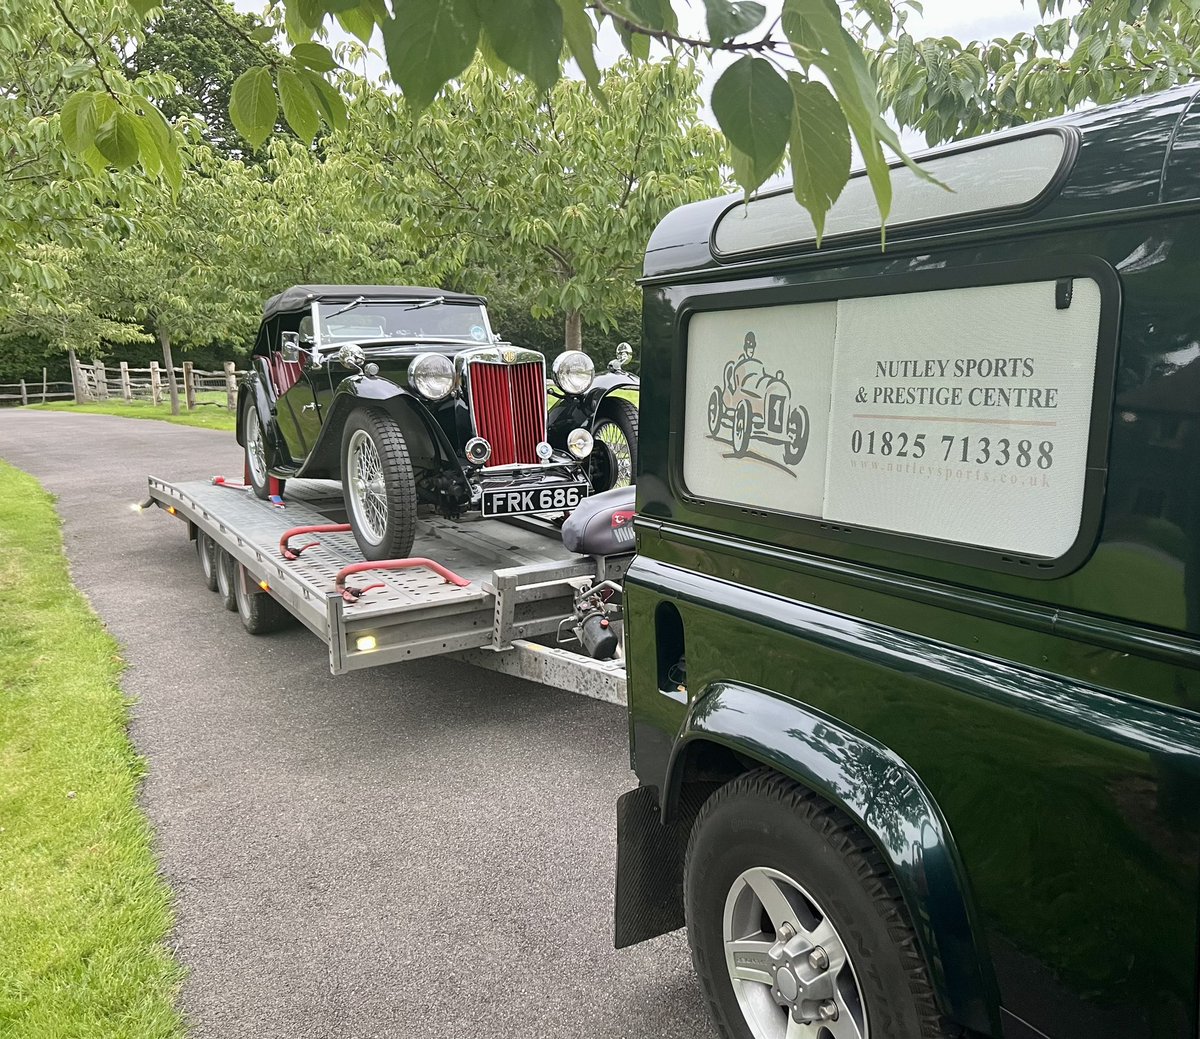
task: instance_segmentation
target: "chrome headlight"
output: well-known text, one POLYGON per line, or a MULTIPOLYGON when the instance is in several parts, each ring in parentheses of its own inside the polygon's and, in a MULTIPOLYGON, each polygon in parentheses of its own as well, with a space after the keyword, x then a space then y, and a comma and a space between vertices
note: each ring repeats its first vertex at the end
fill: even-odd
POLYGON ((594 441, 590 432, 582 428, 576 428, 569 433, 566 441, 569 452, 578 460, 582 460, 590 455, 594 445, 594 441))
POLYGON ((554 380, 561 390, 570 394, 583 394, 591 386, 594 375, 594 366, 590 357, 581 351, 566 351, 557 357, 553 363, 552 370, 554 380))
POLYGON ((420 395, 431 401, 437 401, 445 398, 453 391, 455 382, 455 372, 453 362, 443 354, 427 353, 415 358, 408 369, 408 382, 420 395))

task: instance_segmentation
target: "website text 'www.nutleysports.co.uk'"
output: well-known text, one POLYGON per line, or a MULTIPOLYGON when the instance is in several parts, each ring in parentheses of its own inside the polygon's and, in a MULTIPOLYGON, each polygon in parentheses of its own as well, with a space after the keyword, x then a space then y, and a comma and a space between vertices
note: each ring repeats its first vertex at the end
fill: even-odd
POLYGON ((965 466, 930 465, 917 462, 891 462, 872 459, 851 459, 850 467, 874 472, 912 475, 949 482, 977 482, 1024 487, 1048 488, 1053 485, 1048 475, 1042 472, 1028 473, 1007 473, 965 466))

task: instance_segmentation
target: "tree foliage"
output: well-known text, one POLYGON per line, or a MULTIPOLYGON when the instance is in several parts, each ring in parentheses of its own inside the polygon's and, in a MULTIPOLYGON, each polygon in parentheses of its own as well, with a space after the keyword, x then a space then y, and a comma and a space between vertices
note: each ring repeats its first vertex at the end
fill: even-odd
POLYGON ((476 291, 502 283, 504 294, 530 300, 534 315, 564 314, 568 345, 579 347, 583 320, 605 327, 635 300, 634 282, 654 224, 679 204, 719 192, 720 139, 698 119, 699 72, 689 60, 637 65, 627 60, 610 69, 600 81, 608 103, 599 108, 584 82, 561 80, 544 96, 531 81, 495 72, 481 61, 473 65, 418 118, 383 92, 372 92, 359 102, 365 116, 336 145, 350 157, 368 151, 381 123, 386 126, 378 170, 382 178, 369 192, 410 236, 480 278, 476 291))
POLYGON ((1069 16, 1062 13, 1064 0, 1038 0, 1039 12, 1048 19, 1030 31, 1003 38, 962 43, 950 37, 918 39, 907 30, 906 17, 899 17, 884 41, 871 47, 866 23, 860 23, 860 35, 868 40, 872 68, 879 80, 882 98, 901 126, 921 130, 930 144, 964 138, 1061 114, 1085 102, 1106 103, 1159 90, 1200 78, 1200 0, 1156 0, 1150 3, 1122 0, 1095 0, 1069 16))

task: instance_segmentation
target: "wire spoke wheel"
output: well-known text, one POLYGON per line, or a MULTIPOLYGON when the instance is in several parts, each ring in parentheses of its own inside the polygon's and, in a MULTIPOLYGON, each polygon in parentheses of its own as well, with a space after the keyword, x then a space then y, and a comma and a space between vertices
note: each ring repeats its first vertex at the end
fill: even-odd
POLYGON ((611 449, 615 467, 614 477, 610 489, 629 486, 633 481, 633 454, 629 439, 621 428, 615 422, 603 421, 596 430, 596 439, 607 445, 611 449))
POLYGON ((794 880, 778 870, 756 866, 743 872, 731 886, 724 908, 723 931, 726 965, 737 1001, 755 1039, 868 1039, 868 1029, 861 990, 843 941, 823 908, 794 880))
POLYGON ((604 400, 593 424, 593 435, 606 451, 610 463, 608 475, 610 481, 594 488, 599 491, 630 486, 636 480, 639 421, 639 414, 636 406, 630 400, 613 396, 604 400))
POLYGON ((254 483, 258 485, 266 484, 268 476, 265 447, 265 440, 262 427, 256 407, 252 404, 247 410, 246 436, 247 458, 254 483))
POLYGON ((387 498, 382 466, 377 447, 367 430, 356 430, 351 437, 349 449, 350 469, 348 476, 348 486, 356 520, 364 536, 374 544, 382 540, 387 528, 387 498))

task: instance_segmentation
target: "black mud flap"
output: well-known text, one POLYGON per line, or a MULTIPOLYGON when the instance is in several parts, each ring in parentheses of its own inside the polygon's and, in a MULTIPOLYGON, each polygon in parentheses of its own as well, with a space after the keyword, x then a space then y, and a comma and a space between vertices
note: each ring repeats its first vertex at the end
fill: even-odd
POLYGON ((683 888, 684 860, 691 827, 704 800, 716 787, 698 784, 682 797, 676 819, 666 824, 662 823, 657 790, 653 787, 640 787, 621 796, 617 804, 617 856, 614 943, 616 948, 623 948, 684 927, 683 888))

